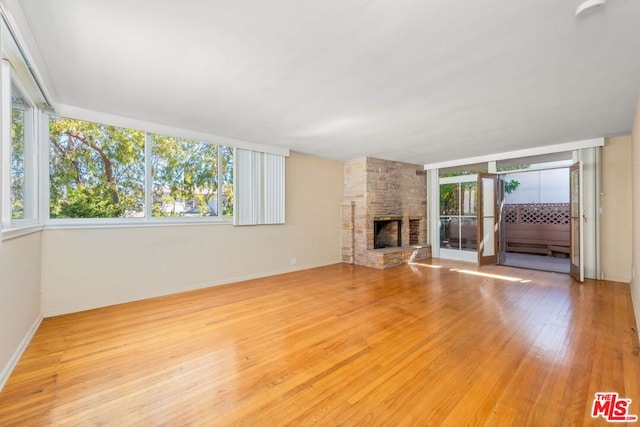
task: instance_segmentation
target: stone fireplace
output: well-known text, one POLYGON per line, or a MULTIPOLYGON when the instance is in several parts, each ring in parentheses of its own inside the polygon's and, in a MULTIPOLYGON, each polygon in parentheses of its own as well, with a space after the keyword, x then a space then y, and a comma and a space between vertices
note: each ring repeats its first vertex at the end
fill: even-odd
POLYGON ((426 213, 426 177, 422 166, 418 165, 372 158, 360 158, 345 163, 345 198, 342 207, 342 256, 343 262, 378 268, 392 267, 411 260, 427 258, 431 256, 430 246, 426 245, 427 228, 426 213))

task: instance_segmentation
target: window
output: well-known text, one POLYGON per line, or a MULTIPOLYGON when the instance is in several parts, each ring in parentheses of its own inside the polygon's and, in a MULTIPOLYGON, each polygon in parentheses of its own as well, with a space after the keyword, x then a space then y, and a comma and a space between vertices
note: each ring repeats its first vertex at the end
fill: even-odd
POLYGON ((566 151, 555 153, 513 159, 509 159, 497 161, 497 170, 500 172, 523 170, 535 170, 568 167, 573 164, 573 151, 566 151))
POLYGON ((37 216, 36 201, 36 184, 35 141, 33 137, 33 108, 14 84, 11 84, 11 97, 6 118, 9 123, 8 127, 10 131, 6 141, 7 147, 4 152, 8 154, 4 164, 8 171, 7 181, 4 185, 7 196, 4 214, 4 221, 8 228, 27 226, 35 222, 37 216))
POLYGON ((440 248, 474 251, 477 250, 477 181, 440 183, 440 248))
POLYGON ((152 217, 181 216, 231 216, 233 212, 233 152, 230 148, 200 141, 182 139, 151 134, 152 150, 152 217))
POLYGON ((25 218, 25 194, 26 190, 25 185, 25 129, 25 112, 23 100, 12 93, 11 128, 11 164, 10 173, 11 177, 10 188, 11 216, 12 220, 25 218))
POLYGON ((51 116, 49 123, 49 155, 50 219, 107 218, 228 217, 233 216, 233 148, 200 141, 146 133, 141 131, 79 120, 51 116), (146 170, 150 173, 147 181, 146 170))
POLYGON ((439 178, 472 175, 476 175, 479 173, 484 173, 488 172, 488 166, 486 162, 482 163, 475 164, 458 166, 439 169, 439 178))
POLYGON ((3 15, 0 24, 1 47, 3 60, 0 66, 0 93, 2 97, 0 105, 0 124, 3 129, 0 145, 0 221, 2 225, 4 238, 21 235, 35 230, 39 220, 38 198, 39 180, 38 126, 40 118, 40 111, 38 107, 49 105, 45 95, 35 80, 34 73, 8 25, 3 15))
POLYGON ((50 218, 107 218, 144 217, 144 132, 73 119, 50 117, 49 130, 50 151, 49 162, 50 188, 50 218))

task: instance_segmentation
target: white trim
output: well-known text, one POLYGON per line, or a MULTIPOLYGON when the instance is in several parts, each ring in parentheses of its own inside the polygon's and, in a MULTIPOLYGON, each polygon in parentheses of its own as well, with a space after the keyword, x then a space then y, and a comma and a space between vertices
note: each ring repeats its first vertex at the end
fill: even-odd
POLYGON ((497 161, 493 160, 495 161, 489 161, 487 167, 487 172, 490 173, 497 173, 497 161))
MULTIPOLYGON (((579 203, 579 218, 578 220, 580 224, 579 229, 579 281, 584 283, 585 275, 585 227, 585 223, 587 218, 585 210, 585 202, 584 197, 585 191, 584 187, 585 183, 584 178, 584 166, 583 161, 580 161, 578 165, 579 183, 578 187, 579 194, 578 199, 579 203)), ((571 188, 570 191, 574 191, 571 188)))
POLYGON ((425 170, 444 168, 472 164, 511 159, 546 154, 603 146, 604 144, 604 137, 598 138, 571 142, 513 151, 493 154, 469 158, 433 163, 424 165, 425 170))
POLYGON ((74 229, 92 229, 115 228, 128 228, 193 226, 226 225, 232 225, 232 221, 231 217, 224 217, 224 219, 213 219, 200 217, 186 218, 183 217, 179 218, 165 218, 156 220, 144 221, 141 219, 132 220, 128 219, 115 219, 111 218, 103 219, 85 219, 53 220, 45 225, 41 224, 35 224, 23 227, 2 230, 2 240, 7 240, 45 230, 74 229))
POLYGON ((155 217, 147 220, 143 218, 87 218, 59 219, 52 219, 48 220, 43 228, 48 229, 92 228, 125 228, 138 227, 161 226, 182 226, 228 224, 232 224, 232 217, 155 217))
POLYGON ((432 257, 439 258, 440 254, 440 249, 439 234, 440 230, 439 209, 439 173, 438 169, 433 169, 428 171, 427 172, 427 198, 428 218, 430 222, 428 227, 429 241, 428 243, 431 244, 432 252, 432 257))
MULTIPOLYGON (((5 90, 6 90, 5 83, 7 80, 6 73, 7 73, 4 60, 0 66, 0 237, 4 226, 5 208, 5 181, 7 178, 5 175, 5 158, 8 163, 7 153, 9 149, 5 147, 6 134, 8 129, 4 124, 5 109, 7 102, 2 100, 3 98, 7 98, 5 90)), ((3 41, 2 30, 5 24, 4 20, 0 19, 0 47, 3 41)), ((0 248, 2 245, 2 238, 0 238, 0 248)))
POLYGON ((1 235, 1 240, 8 240, 19 237, 38 232, 42 231, 45 227, 41 224, 34 223, 34 224, 14 228, 10 229, 3 229, 1 235))
POLYGON ((39 315, 11 357, 0 373, 0 392, 1 392, 24 352, 38 329, 43 319, 42 315, 39 315))
POLYGON ((53 103, 55 102, 48 88, 52 86, 49 77, 46 73, 46 66, 41 70, 39 66, 43 63, 38 47, 30 31, 30 29, 18 0, 2 0, 0 7, 0 13, 1 13, 14 36, 14 40, 21 50, 30 67, 30 72, 35 80, 40 85, 38 89, 41 95, 53 103))
POLYGON ((49 158, 50 153, 49 132, 49 115, 38 109, 37 136, 38 168, 39 177, 38 178, 38 218, 40 223, 44 223, 50 219, 50 208, 49 199, 50 195, 49 158))
POLYGON ((289 149, 261 144, 223 136, 184 129, 157 123, 140 120, 112 114, 72 106, 60 103, 57 107, 56 113, 63 117, 84 120, 158 134, 165 135, 187 139, 193 139, 234 147, 255 151, 287 156, 291 155, 289 149))
POLYGON ((439 178, 439 184, 465 183, 468 182, 477 182, 478 178, 478 174, 476 173, 477 174, 461 175, 453 176, 449 177, 445 177, 439 178))
POLYGON ((148 221, 153 218, 152 214, 153 206, 153 170, 152 166, 153 152, 153 139, 150 132, 145 132, 144 159, 145 174, 144 179, 144 192, 145 196, 144 219, 148 221))
MULTIPOLYGON (((5 225, 5 229, 17 228, 21 228, 33 225, 38 223, 38 165, 39 155, 38 148, 37 115, 37 110, 34 106, 30 93, 26 91, 24 86, 14 72, 13 66, 11 65, 11 98, 14 93, 21 96, 24 101, 22 110, 23 116, 23 166, 24 172, 23 193, 23 218, 18 219, 14 219, 10 199, 9 214, 8 219, 9 225, 5 225)), ((10 116, 9 129, 13 128, 13 103, 10 99, 10 116)), ((12 166, 9 164, 9 170, 11 174, 12 166)), ((13 145, 13 141, 10 141, 10 145, 13 145)))
POLYGON ((478 255, 477 251, 474 251, 454 249, 440 248, 440 254, 439 258, 446 259, 458 260, 470 262, 477 264, 478 262, 478 255))
POLYGON ((592 149, 580 150, 578 154, 581 166, 581 212, 583 216, 583 220, 581 224, 582 239, 583 245, 582 249, 584 277, 588 279, 597 279, 601 276, 600 265, 600 240, 598 234, 600 227, 600 217, 598 213, 598 208, 601 200, 598 183, 601 178, 599 172, 600 164, 599 149, 593 147, 592 149))
POLYGON ((38 120, 39 116, 37 108, 31 103, 28 113, 25 110, 24 117, 24 125, 23 138, 25 147, 24 164, 25 171, 24 196, 24 215, 25 219, 39 223, 38 189, 39 175, 39 143, 38 120))
POLYGON ((11 76, 11 68, 10 63, 6 60, 2 60, 2 64, 0 87, 1 102, 0 111, 0 125, 2 128, 0 144, 0 161, 2 161, 2 176, 0 176, 0 183, 2 183, 2 198, 0 201, 1 208, 0 213, 0 219, 4 228, 9 228, 12 214, 11 209, 11 192, 10 188, 11 182, 11 115, 12 108, 11 103, 11 93, 12 89, 11 76))
POLYGON ((21 91, 39 106, 47 106, 48 102, 41 87, 35 77, 34 72, 27 54, 20 43, 16 39, 15 25, 10 25, 2 12, 2 17, 5 24, 2 28, 3 35, 2 52, 2 58, 10 63, 12 67, 12 73, 21 83, 21 91))
POLYGON ((222 159, 223 157, 222 150, 220 144, 217 147, 216 161, 217 159, 216 170, 217 177, 216 204, 216 217, 224 217, 222 199, 223 201, 223 173, 222 175, 223 163, 222 159))
POLYGON ((494 173, 500 175, 517 174, 521 173, 546 171, 562 169, 568 169, 576 161, 567 160, 565 165, 545 166, 540 166, 535 164, 531 165, 527 168, 493 172, 494 173))
MULTIPOLYGON (((594 236, 595 246, 594 244, 595 252, 595 278, 598 280, 604 280, 604 275, 602 270, 601 253, 601 241, 602 243, 601 233, 602 227, 601 222, 602 218, 601 216, 603 207, 602 206, 603 198, 600 196, 602 192, 603 168, 603 160, 602 162, 603 153, 603 149, 595 149, 595 178, 593 195, 595 200, 594 203, 593 213, 595 222, 594 236)), ((630 273, 626 282, 629 283, 632 277, 630 273)))

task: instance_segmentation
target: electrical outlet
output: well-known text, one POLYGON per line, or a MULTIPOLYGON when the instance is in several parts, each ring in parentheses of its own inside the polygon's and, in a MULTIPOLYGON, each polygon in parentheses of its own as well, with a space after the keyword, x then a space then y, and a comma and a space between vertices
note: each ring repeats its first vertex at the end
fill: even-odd
POLYGON ((291 258, 290 262, 291 264, 292 265, 298 264, 297 263, 297 259, 295 258, 291 258))

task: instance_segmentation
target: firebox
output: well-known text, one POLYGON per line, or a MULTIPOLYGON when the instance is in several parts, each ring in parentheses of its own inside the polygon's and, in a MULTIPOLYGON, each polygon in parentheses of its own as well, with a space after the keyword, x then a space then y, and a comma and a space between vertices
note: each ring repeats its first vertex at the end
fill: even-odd
POLYGON ((401 218, 391 217, 382 217, 374 219, 374 249, 377 249, 391 247, 398 247, 402 246, 402 222, 401 218))

